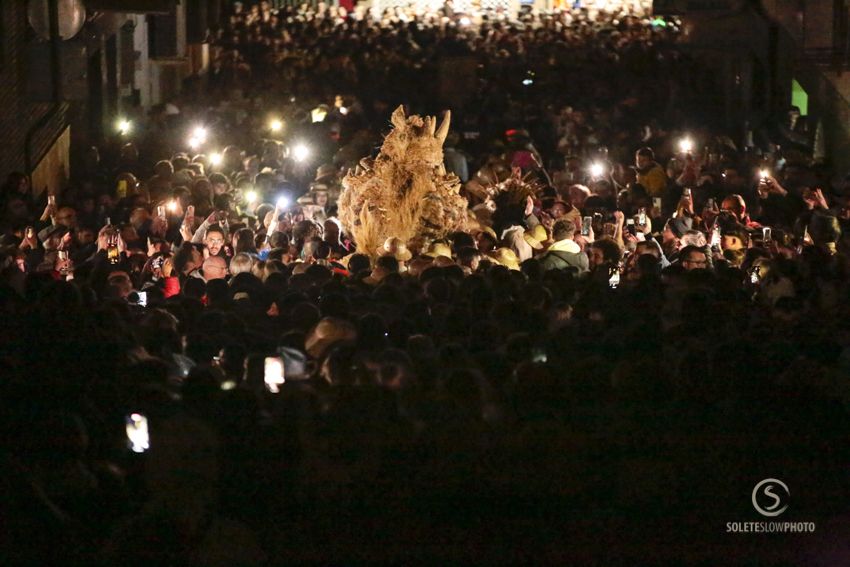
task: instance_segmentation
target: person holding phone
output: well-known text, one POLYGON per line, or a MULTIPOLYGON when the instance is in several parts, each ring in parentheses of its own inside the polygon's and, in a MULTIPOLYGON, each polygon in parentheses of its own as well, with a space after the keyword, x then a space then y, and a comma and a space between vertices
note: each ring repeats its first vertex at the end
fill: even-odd
POLYGON ((668 178, 664 169, 655 159, 655 153, 650 147, 642 147, 635 154, 635 162, 636 182, 646 188, 648 194, 652 197, 663 197, 668 185, 668 178))
POLYGON ((748 213, 746 203, 743 197, 738 194, 733 194, 724 198, 720 207, 722 212, 726 212, 732 214, 737 222, 749 229, 761 228, 760 224, 752 219, 748 213))

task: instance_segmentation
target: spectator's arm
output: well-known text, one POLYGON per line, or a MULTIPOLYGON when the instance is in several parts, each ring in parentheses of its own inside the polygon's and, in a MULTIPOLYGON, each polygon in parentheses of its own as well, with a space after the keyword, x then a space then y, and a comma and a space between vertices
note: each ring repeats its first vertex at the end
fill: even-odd
POLYGON ((181 288, 179 278, 173 274, 173 258, 170 257, 165 259, 162 266, 162 271, 164 286, 164 297, 168 298, 179 294, 181 288))
POLYGON ((620 247, 621 249, 625 249, 625 244, 623 238, 624 214, 622 211, 616 211, 612 214, 614 214, 615 222, 615 226, 614 239, 620 247))
POLYGON ((206 219, 193 234, 191 240, 192 243, 199 244, 203 243, 204 237, 207 230, 212 224, 209 219, 206 219))

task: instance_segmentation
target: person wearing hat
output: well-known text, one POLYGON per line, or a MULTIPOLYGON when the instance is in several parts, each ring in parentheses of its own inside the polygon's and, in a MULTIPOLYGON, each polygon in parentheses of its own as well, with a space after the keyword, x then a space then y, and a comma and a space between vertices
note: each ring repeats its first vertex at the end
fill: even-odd
POLYGON ((316 172, 314 181, 317 183, 331 183, 335 181, 337 176, 337 168, 331 163, 326 163, 319 166, 316 172))
POLYGON ((535 254, 544 249, 549 241, 549 237, 547 233, 546 229, 543 225, 539 224, 533 227, 524 233, 523 237, 527 243, 531 246, 535 254))
POLYGON ((587 272, 589 268, 588 258, 578 245, 573 239, 575 234, 576 228, 575 224, 569 220, 562 219, 555 222, 553 229, 553 236, 554 242, 540 258, 541 267, 545 270, 576 268, 580 272, 587 272))
POLYGON ((377 249, 377 253, 379 257, 384 256, 393 256, 399 263, 399 267, 400 271, 404 271, 405 263, 410 261, 412 257, 412 253, 408 249, 406 244, 400 239, 396 237, 388 237, 382 246, 377 249))
POLYGON ((516 253, 511 248, 501 247, 490 253, 489 258, 498 265, 504 266, 512 270, 520 270, 520 265, 516 253))
MULTIPOLYGON (((308 194, 311 198, 311 203, 308 205, 312 219, 318 222, 323 223, 329 216, 329 210, 331 206, 329 189, 327 185, 323 183, 313 183, 310 188, 308 194)), ((305 214, 307 213, 307 209, 305 209, 305 214)))
POLYGON ((498 238, 494 230, 488 226, 482 226, 481 230, 474 235, 478 249, 483 253, 486 253, 495 250, 498 244, 498 238))
MULTIPOLYGON (((314 221, 318 223, 323 224, 327 218, 325 207, 317 203, 317 198, 318 194, 312 190, 297 199, 297 204, 300 205, 305 219, 314 221)), ((328 202, 326 190, 322 195, 324 203, 328 202)))
POLYGON ((451 259, 452 257, 451 247, 446 243, 441 241, 432 242, 427 251, 422 254, 422 256, 434 259, 441 256, 451 259))
POLYGON ((331 163, 324 163, 317 170, 313 186, 323 185, 327 193, 328 205, 335 205, 341 192, 340 182, 338 178, 338 169, 331 163))
POLYGON ((307 335, 305 342, 305 352, 314 359, 319 359, 335 344, 340 342, 357 340, 357 328, 349 321, 335 317, 324 317, 319 321, 307 335))
POLYGON ((496 210, 493 215, 493 226, 495 231, 500 237, 502 243, 513 250, 520 262, 532 257, 534 249, 526 242, 524 235, 526 228, 539 223, 526 220, 533 217, 532 213, 534 205, 531 196, 520 198, 508 191, 503 191, 496 198, 496 210))
POLYGON ((383 279, 391 274, 398 274, 400 270, 400 263, 393 255, 384 255, 378 257, 372 270, 371 274, 363 279, 363 283, 364 283, 370 286, 377 286, 383 279))

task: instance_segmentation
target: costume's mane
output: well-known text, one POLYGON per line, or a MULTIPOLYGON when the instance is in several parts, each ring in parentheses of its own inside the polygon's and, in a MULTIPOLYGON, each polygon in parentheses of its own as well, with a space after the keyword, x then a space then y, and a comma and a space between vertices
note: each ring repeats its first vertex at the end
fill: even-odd
POLYGON ((352 236, 360 252, 374 256, 378 247, 389 237, 397 237, 406 242, 417 236, 435 239, 466 227, 468 201, 459 194, 460 182, 456 175, 447 173, 443 163, 443 144, 449 132, 450 115, 448 111, 438 128, 436 117, 406 116, 403 107, 399 106, 393 113, 391 119, 393 129, 385 138, 378 156, 373 160, 363 159, 355 171, 348 173, 342 181, 343 191, 339 198, 339 217, 346 232, 352 236))

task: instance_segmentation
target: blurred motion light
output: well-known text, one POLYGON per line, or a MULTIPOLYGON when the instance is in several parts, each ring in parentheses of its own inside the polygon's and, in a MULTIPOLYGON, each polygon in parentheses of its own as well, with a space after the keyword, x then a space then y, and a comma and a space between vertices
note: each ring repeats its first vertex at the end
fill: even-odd
POLYGON ((207 139, 208 132, 206 128, 202 126, 196 126, 192 131, 192 137, 197 139, 200 143, 204 143, 207 139))
POLYGON ((593 162, 590 167, 590 172, 591 176, 596 177, 600 177, 604 174, 605 168, 603 164, 599 162, 593 162))
POLYGON ((294 146, 292 155, 296 162, 302 162, 306 161, 310 154, 310 149, 306 145, 302 144, 298 144, 294 146))
POLYGON ((119 119, 116 125, 116 129, 121 135, 125 135, 129 134, 132 130, 132 124, 130 120, 124 119, 119 119))
POLYGON ((327 112, 323 107, 317 107, 311 110, 311 118, 313 123, 324 122, 327 112))

